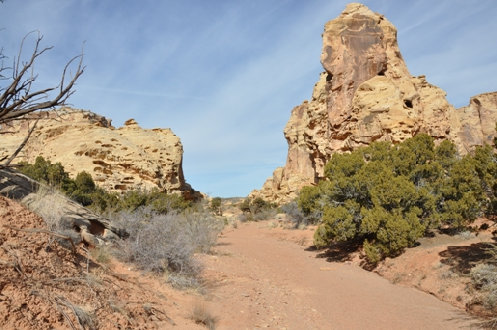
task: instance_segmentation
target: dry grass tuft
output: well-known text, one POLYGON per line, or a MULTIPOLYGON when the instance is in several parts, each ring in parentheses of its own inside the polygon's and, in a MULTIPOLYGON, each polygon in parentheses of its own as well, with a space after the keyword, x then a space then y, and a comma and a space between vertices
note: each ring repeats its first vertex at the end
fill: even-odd
POLYGON ((63 215, 63 210, 62 206, 64 201, 64 197, 53 188, 48 187, 44 186, 40 186, 40 187, 36 194, 34 194, 30 200, 29 204, 29 208, 43 218, 49 230, 56 232, 62 229, 61 226, 61 219, 63 215))
POLYGON ((473 286, 477 289, 482 293, 481 300, 484 306, 490 310, 494 310, 497 309, 497 266, 489 264, 481 264, 471 269, 470 273, 473 286))
POLYGON ((205 325, 208 329, 213 330, 215 329, 217 321, 217 317, 213 316, 207 308, 204 303, 200 302, 196 302, 193 308, 191 317, 197 324, 201 324, 205 325))
MULTIPOLYGON (((81 242, 81 236, 73 228, 67 227, 68 223, 63 221, 62 218, 65 214, 63 205, 66 203, 66 198, 54 188, 43 186, 40 187, 36 194, 31 194, 28 204, 28 208, 42 218, 46 224, 49 231, 62 235, 71 239, 73 243, 77 245, 81 242)), ((58 239, 59 243, 64 246, 70 248, 65 240, 58 239)), ((49 245, 54 241, 54 236, 49 239, 49 245)))

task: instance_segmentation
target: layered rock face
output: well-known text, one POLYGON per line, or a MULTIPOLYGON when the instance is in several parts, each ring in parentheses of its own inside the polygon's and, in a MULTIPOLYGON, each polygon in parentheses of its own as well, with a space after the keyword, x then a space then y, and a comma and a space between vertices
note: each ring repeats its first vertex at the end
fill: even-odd
POLYGON ((288 144, 288 153, 286 165, 275 170, 272 178, 268 179, 260 191, 253 191, 250 196, 282 203, 293 199, 302 186, 314 184, 323 176, 324 166, 333 153, 350 151, 375 141, 388 141, 392 143, 399 143, 419 133, 427 133, 437 140, 450 139, 456 143, 460 152, 464 153, 484 140, 494 135, 494 131, 467 123, 467 118, 472 118, 476 125, 478 115, 473 114, 476 106, 483 115, 489 117, 496 113, 495 99, 490 96, 479 96, 466 111, 467 115, 458 116, 455 110, 447 101, 443 90, 428 83, 424 76, 414 77, 410 75, 398 47, 396 29, 387 19, 360 4, 349 4, 339 17, 327 23, 324 28, 321 61, 324 70, 314 88, 311 99, 294 108, 284 131, 288 144))
MULTIPOLYGON (((122 128, 114 128, 109 119, 91 112, 71 109, 64 109, 61 114, 50 112, 41 113, 42 118, 27 144, 15 161, 26 161, 32 163, 39 154, 54 163, 59 161, 73 177, 79 172, 85 171, 91 174, 97 184, 106 190, 120 192, 137 189, 148 190, 156 188, 169 193, 179 192, 188 197, 195 193, 185 181, 182 168, 183 147, 179 138, 169 129, 143 129, 132 119, 126 121, 122 128)), ((29 125, 33 125, 33 120, 20 122, 12 127, 1 127, 1 131, 14 133, 2 134, 2 144, 0 148, 0 159, 13 152, 26 136, 29 125)))

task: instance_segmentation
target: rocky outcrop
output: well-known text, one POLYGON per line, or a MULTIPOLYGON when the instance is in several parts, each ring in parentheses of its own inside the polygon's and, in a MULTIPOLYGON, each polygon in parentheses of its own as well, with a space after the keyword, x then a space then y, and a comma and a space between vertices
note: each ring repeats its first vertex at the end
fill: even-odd
POLYGON ((32 211, 36 211, 38 205, 44 205, 44 209, 52 209, 51 216, 56 216, 61 228, 68 232, 74 231, 75 234, 85 231, 87 240, 91 239, 97 245, 119 238, 124 238, 128 236, 126 230, 115 225, 111 220, 98 215, 63 195, 54 191, 49 194, 43 194, 39 187, 44 187, 47 192, 48 188, 24 175, 16 172, 12 169, 0 167, 0 195, 17 200, 22 203, 32 211), (55 200, 56 205, 53 204, 55 200))
POLYGON ((462 143, 462 148, 464 152, 468 152, 474 149, 476 146, 485 144, 493 144, 493 140, 496 135, 497 111, 497 92, 493 92, 491 93, 485 93, 472 97, 468 106, 461 108, 456 111, 458 117, 461 124, 461 128, 459 132, 459 137, 462 143))
MULTIPOLYGON (((471 124, 461 124, 466 122, 447 101, 443 90, 427 82, 424 76, 414 77, 410 75, 398 47, 396 28, 383 16, 373 12, 363 5, 354 3, 348 5, 339 17, 327 23, 324 28, 321 61, 324 71, 315 85, 311 99, 294 108, 283 132, 288 143, 288 154, 285 166, 274 171, 273 177, 268 179, 261 190, 249 194, 280 203, 288 201, 295 197, 302 186, 314 184, 323 176, 324 166, 334 152, 347 152, 376 141, 399 143, 419 133, 427 133, 437 140, 450 139, 456 143, 460 152, 464 153, 483 140, 479 133, 471 132, 471 124), (475 142, 463 142, 471 139, 475 142)), ((491 106, 483 105, 478 108, 484 116, 491 117, 491 106)), ((467 110, 466 118, 473 117, 477 120, 473 110, 478 104, 475 99, 473 108, 467 110)), ((485 129, 483 135, 488 140, 487 132, 493 136, 493 131, 485 129)))
MULTIPOLYGON (((72 176, 82 171, 90 173, 98 185, 106 190, 122 192, 137 189, 148 190, 156 188, 169 193, 179 192, 190 198, 195 193, 185 181, 182 168, 183 147, 179 138, 169 129, 142 129, 134 119, 127 120, 121 128, 114 128, 109 119, 91 112, 71 109, 57 112, 44 112, 38 115, 42 117, 27 144, 15 161, 33 162, 39 154, 54 163, 59 161, 72 176)), ((2 146, 0 146, 0 159, 13 152, 27 134, 28 127, 33 124, 33 119, 26 121, 21 121, 13 126, 0 128, 4 132, 13 132, 2 135, 2 146)))

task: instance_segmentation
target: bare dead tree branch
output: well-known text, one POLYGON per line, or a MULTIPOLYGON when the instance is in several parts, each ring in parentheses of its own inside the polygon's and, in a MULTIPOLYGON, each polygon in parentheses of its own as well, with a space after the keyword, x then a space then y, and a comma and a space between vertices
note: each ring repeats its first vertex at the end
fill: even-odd
POLYGON ((54 47, 47 47, 40 50, 40 44, 43 38, 39 33, 32 53, 30 58, 27 62, 23 62, 21 57, 25 41, 27 37, 37 31, 33 31, 24 37, 21 43, 20 49, 14 64, 12 72, 12 80, 8 86, 0 88, 1 95, 0 96, 0 124, 25 115, 35 111, 54 108, 58 106, 64 105, 68 97, 73 94, 73 88, 76 81, 83 73, 85 68, 83 65, 83 53, 72 58, 65 66, 60 81, 59 85, 32 92, 31 89, 33 82, 39 77, 31 73, 28 77, 26 73, 34 69, 34 64, 37 58, 54 47), (76 71, 74 75, 67 85, 64 83, 67 77, 68 69, 75 60, 79 60, 76 71), (48 98, 48 93, 57 89, 60 91, 53 98, 43 101, 40 100, 48 98))
MULTIPOLYGON (((54 47, 41 47, 41 43, 43 38, 39 31, 32 31, 25 36, 21 42, 17 55, 14 59, 12 67, 5 66, 4 61, 6 57, 4 56, 3 49, 0 49, 0 125, 7 124, 15 120, 23 119, 28 114, 41 110, 53 109, 57 107, 65 105, 68 99, 74 92, 74 86, 76 82, 83 73, 85 68, 83 64, 84 52, 72 58, 65 65, 58 85, 38 90, 33 90, 33 85, 39 76, 35 72, 34 67, 38 58, 45 53, 54 47), (37 34, 32 53, 26 61, 23 60, 23 51, 28 40, 35 33, 37 34), (70 73, 70 69, 76 65, 76 71, 69 77, 70 73)), ((32 129, 28 132, 28 136, 14 154, 10 157, 5 165, 9 165, 15 157, 23 148, 32 132, 32 129)))

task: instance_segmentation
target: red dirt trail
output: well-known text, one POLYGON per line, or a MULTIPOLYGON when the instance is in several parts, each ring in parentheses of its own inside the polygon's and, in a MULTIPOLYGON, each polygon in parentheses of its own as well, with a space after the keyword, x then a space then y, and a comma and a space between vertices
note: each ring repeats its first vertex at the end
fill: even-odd
POLYGON ((219 239, 214 255, 203 257, 206 266, 205 275, 209 282, 208 286, 209 298, 208 307, 218 318, 217 329, 249 329, 260 328, 283 329, 462 329, 475 328, 475 320, 463 311, 430 295, 417 290, 392 284, 375 273, 368 272, 353 264, 328 262, 322 258, 316 258, 316 252, 305 251, 304 247, 288 239, 282 231, 293 232, 279 228, 271 228, 268 222, 241 223, 238 228, 225 230, 219 239))

